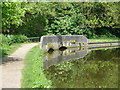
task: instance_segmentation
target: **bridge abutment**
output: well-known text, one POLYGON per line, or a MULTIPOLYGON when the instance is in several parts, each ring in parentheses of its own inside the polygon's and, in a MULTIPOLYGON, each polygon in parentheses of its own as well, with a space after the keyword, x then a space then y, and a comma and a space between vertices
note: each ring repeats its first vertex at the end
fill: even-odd
POLYGON ((85 36, 81 35, 62 35, 60 36, 42 36, 41 39, 41 45, 40 45, 42 50, 45 52, 46 52, 51 48, 55 50, 60 48, 61 47, 71 48, 78 47, 87 46, 88 42, 88 40, 85 36))

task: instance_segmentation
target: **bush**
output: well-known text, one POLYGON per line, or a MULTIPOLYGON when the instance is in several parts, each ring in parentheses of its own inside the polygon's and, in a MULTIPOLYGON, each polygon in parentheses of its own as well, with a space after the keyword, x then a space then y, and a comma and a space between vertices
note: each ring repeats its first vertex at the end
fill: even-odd
POLYGON ((23 43, 27 41, 29 39, 24 35, 13 35, 11 38, 12 43, 23 43))
POLYGON ((0 42, 1 47, 4 43, 5 44, 8 45, 10 42, 9 37, 8 39, 5 35, 1 34, 0 35, 0 39, 1 37, 0 42))
POLYGON ((13 47, 13 44, 18 43, 23 43, 28 41, 27 37, 24 35, 8 35, 0 34, 0 56, 1 54, 0 58, 8 54, 7 51, 9 51, 12 45, 13 47))
POLYGON ((6 35, 0 34, 1 41, 0 42, 1 45, 5 44, 6 45, 10 45, 14 43, 23 43, 28 41, 28 38, 24 35, 6 35))

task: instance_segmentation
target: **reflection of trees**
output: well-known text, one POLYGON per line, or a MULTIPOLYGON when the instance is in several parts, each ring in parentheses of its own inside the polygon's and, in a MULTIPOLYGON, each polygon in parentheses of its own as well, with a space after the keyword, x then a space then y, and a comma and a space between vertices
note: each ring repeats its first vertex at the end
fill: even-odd
POLYGON ((102 87, 113 88, 118 87, 118 60, 116 59, 120 59, 120 57, 118 57, 118 54, 120 51, 119 49, 111 49, 109 50, 101 50, 93 51, 86 56, 85 58, 77 60, 73 60, 61 63, 61 64, 54 65, 45 70, 44 72, 47 78, 51 80, 53 84, 53 87, 64 88, 87 88, 102 87), (86 62, 84 61, 87 60, 86 62))
POLYGON ((118 47, 117 49, 103 50, 99 50, 95 51, 94 58, 95 58, 102 61, 105 60, 103 61, 107 61, 120 58, 119 53, 120 53, 120 49, 118 47))

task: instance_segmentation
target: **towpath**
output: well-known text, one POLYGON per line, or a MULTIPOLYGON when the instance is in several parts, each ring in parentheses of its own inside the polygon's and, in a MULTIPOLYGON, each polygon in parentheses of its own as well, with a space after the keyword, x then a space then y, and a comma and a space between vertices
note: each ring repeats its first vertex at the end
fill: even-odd
POLYGON ((24 59, 29 50, 35 46, 39 44, 40 43, 31 43, 27 44, 24 44, 19 48, 11 55, 7 57, 5 57, 4 56, 3 61, 5 61, 4 63, 0 65, 0 74, 1 76, 0 81, 1 79, 0 86, 1 84, 0 89, 1 87, 3 88, 20 88, 21 86, 21 81, 22 75, 21 70, 23 69, 24 65, 24 59))

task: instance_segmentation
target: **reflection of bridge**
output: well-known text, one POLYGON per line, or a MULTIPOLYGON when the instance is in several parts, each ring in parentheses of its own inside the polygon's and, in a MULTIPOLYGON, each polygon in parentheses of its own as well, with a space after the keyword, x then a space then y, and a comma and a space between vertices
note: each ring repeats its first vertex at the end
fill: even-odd
POLYGON ((101 48, 107 47, 120 46, 120 41, 112 42, 88 42, 88 40, 85 36, 81 35, 63 35, 59 36, 42 36, 41 39, 41 46, 40 44, 41 49, 45 52, 52 51, 50 50, 54 51, 54 52, 50 54, 51 53, 47 53, 45 54, 44 63, 44 68, 46 68, 50 66, 58 63, 64 61, 72 60, 82 58, 86 55, 87 55, 88 52, 87 47, 90 51, 90 49, 101 48), (60 47, 63 47, 67 50, 62 51, 58 51, 62 48, 60 47))
POLYGON ((42 50, 46 52, 50 49, 58 49, 62 47, 68 47, 66 48, 71 47, 77 47, 86 46, 88 41, 86 37, 82 35, 63 35, 59 36, 42 36, 41 39, 41 45, 40 45, 42 50))
POLYGON ((43 68, 46 68, 51 66, 52 65, 65 61, 78 59, 82 58, 88 54, 86 53, 90 52, 86 49, 84 48, 81 49, 79 48, 70 48, 72 49, 67 49, 63 51, 56 50, 52 53, 51 54, 47 53, 45 55, 44 60, 44 64, 43 68))

